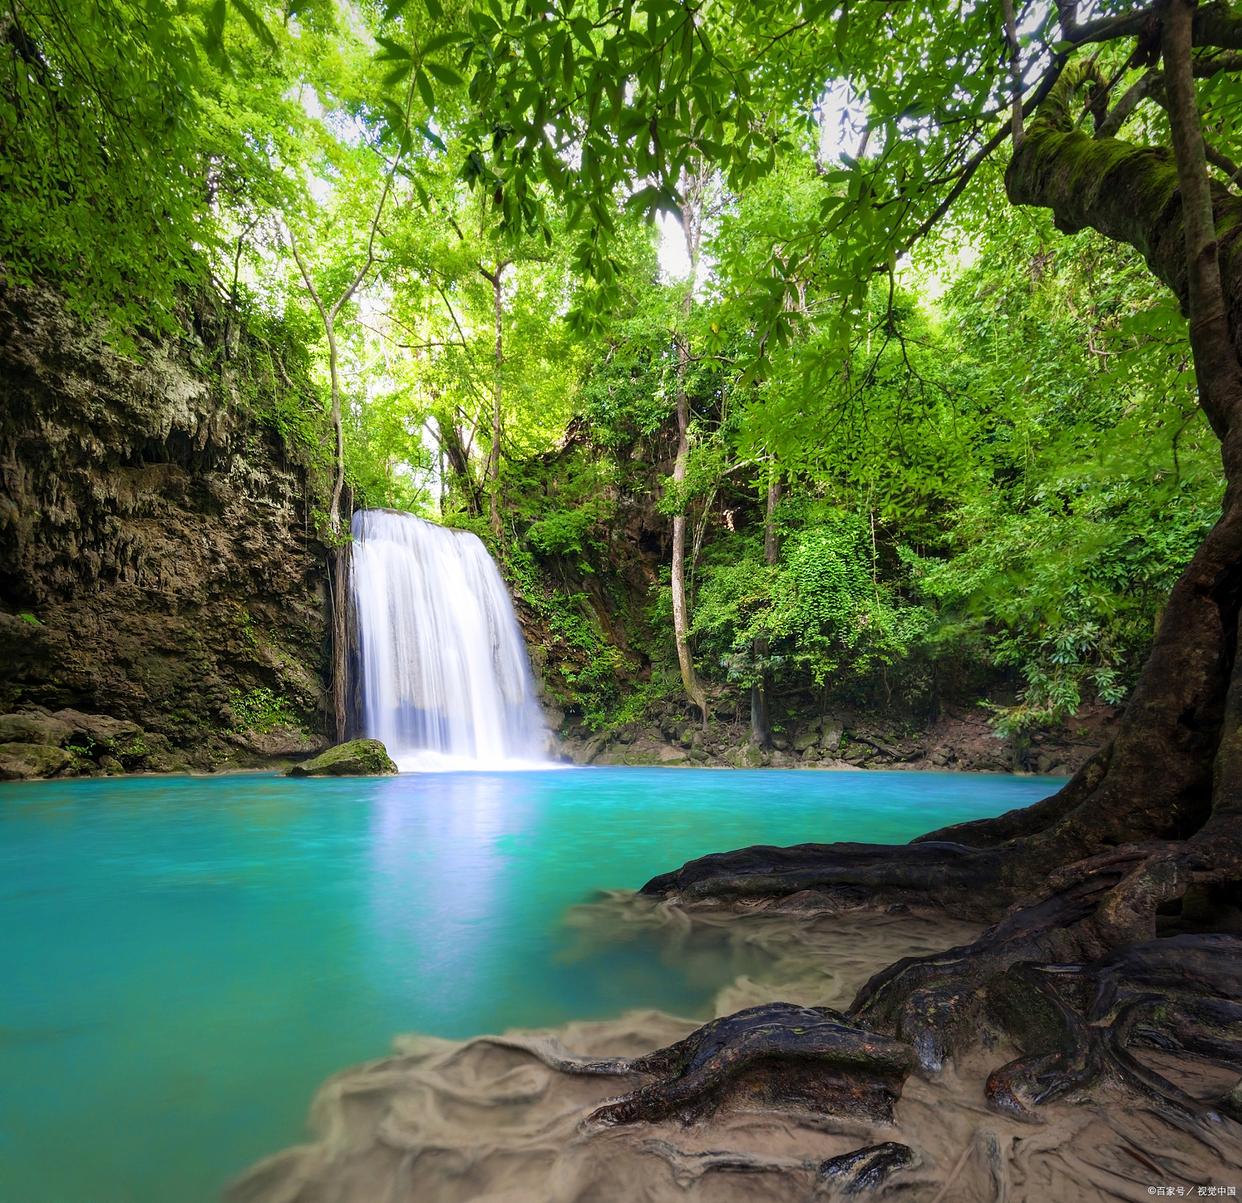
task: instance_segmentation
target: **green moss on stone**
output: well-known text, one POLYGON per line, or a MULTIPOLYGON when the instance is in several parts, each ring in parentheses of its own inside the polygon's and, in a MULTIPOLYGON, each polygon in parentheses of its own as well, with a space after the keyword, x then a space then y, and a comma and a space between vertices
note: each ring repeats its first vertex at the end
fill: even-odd
POLYGON ((313 776, 352 776, 393 774, 398 771, 382 742, 374 739, 357 739, 334 746, 318 756, 290 768, 286 775, 294 777, 313 776))

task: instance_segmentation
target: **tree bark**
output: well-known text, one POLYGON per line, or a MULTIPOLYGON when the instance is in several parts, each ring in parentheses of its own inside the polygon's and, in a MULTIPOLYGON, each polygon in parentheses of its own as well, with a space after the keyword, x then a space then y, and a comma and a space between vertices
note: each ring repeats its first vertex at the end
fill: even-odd
MULTIPOLYGON (((770 746, 771 740, 768 672, 763 665, 769 650, 768 640, 762 637, 754 641, 754 656, 761 666, 758 680, 752 685, 750 699, 752 740, 758 747, 765 748, 770 746)), ((775 512, 780 496, 780 481, 774 474, 767 485, 764 528, 764 551, 765 561, 769 567, 774 567, 779 560, 779 547, 775 521, 775 512)))
POLYGON ((509 261, 500 261, 493 272, 480 268, 480 272, 491 285, 493 294, 494 350, 494 368, 491 422, 491 437, 487 467, 487 476, 489 484, 489 515, 492 532, 499 545, 503 538, 499 476, 503 427, 503 373, 504 353, 503 330, 503 276, 509 261))
MULTIPOLYGON (((688 456, 689 406, 687 378, 691 357, 686 326, 693 307, 693 296, 699 263, 707 179, 706 168, 701 165, 685 186, 681 221, 690 268, 690 274, 682 304, 682 330, 677 333, 676 415, 678 439, 672 479, 679 492, 686 478, 688 456)), ((672 520, 671 586, 674 632, 680 675, 686 695, 699 711, 702 723, 706 725, 708 714, 705 692, 697 677, 689 640, 689 611, 687 601, 685 573, 687 517, 679 498, 679 507, 672 520)))

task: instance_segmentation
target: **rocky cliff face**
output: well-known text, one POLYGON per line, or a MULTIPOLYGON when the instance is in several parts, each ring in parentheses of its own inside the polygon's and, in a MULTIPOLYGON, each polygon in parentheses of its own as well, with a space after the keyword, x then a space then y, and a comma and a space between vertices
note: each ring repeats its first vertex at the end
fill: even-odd
POLYGON ((294 389, 282 364, 252 339, 230 340, 209 311, 193 316, 182 339, 139 342, 132 354, 119 355, 45 293, 0 289, 0 712, 106 715, 135 727, 127 762, 91 739, 68 743, 76 767, 164 768, 183 763, 206 768, 316 747, 325 728, 325 553, 314 530, 321 475, 310 452, 280 434, 272 415, 287 412, 294 389))

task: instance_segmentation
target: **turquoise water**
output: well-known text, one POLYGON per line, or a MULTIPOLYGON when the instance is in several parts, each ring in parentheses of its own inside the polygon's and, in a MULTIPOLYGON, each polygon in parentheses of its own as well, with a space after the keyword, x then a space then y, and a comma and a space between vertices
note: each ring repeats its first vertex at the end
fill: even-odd
POLYGON ((695 855, 749 844, 841 839, 904 841, 939 824, 994 814, 1045 796, 1060 783, 1049 779, 944 774, 586 769, 522 774, 450 774, 339 781, 254 776, 89 780, 0 787, 0 1203, 209 1203, 226 1180, 253 1160, 302 1138, 309 1097, 322 1078, 352 1062, 385 1054, 394 1033, 416 1030, 450 1037, 613 1014, 639 1004, 688 1014, 707 1005, 718 982, 691 980, 641 940, 574 958, 563 915, 598 888, 631 888, 695 855))

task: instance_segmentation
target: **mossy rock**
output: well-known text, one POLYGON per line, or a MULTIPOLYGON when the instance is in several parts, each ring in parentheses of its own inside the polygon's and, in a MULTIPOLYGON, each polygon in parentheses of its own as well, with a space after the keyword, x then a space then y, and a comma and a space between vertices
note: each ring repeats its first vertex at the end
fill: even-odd
POLYGON ((374 739, 357 739, 333 746, 318 756, 290 768, 285 775, 293 777, 316 776, 352 776, 394 774, 398 771, 382 742, 374 739))
POLYGON ((73 733, 71 725, 56 717, 38 712, 24 712, 0 715, 0 744, 16 743, 58 747, 68 742, 73 733))
POLYGON ((70 709, 62 709, 51 717, 69 726, 73 743, 91 747, 98 753, 106 753, 118 756, 124 761, 141 759, 145 754, 143 728, 137 723, 105 715, 85 713, 70 709))
POLYGON ((72 753, 54 746, 22 742, 7 742, 0 745, 0 780, 18 780, 50 777, 60 772, 70 765, 74 758, 72 753))

